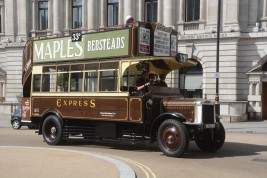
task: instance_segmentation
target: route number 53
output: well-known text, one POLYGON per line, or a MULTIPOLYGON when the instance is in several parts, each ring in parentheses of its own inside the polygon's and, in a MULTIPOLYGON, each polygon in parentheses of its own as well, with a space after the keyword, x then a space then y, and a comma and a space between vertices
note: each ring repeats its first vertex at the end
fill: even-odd
POLYGON ((82 37, 82 36, 81 32, 76 32, 71 34, 71 38, 72 42, 81 41, 82 37))

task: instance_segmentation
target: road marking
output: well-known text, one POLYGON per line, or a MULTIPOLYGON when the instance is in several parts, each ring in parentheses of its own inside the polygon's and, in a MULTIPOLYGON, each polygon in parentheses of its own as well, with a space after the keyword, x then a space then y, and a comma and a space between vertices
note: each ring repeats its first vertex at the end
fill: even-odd
POLYGON ((152 178, 156 178, 156 176, 154 172, 148 167, 144 165, 143 164, 138 162, 124 157, 111 155, 109 154, 103 154, 108 156, 110 157, 114 157, 114 158, 122 160, 130 163, 137 166, 138 167, 144 172, 147 178, 151 178, 150 177, 151 174, 152 178))
POLYGON ((71 153, 76 153, 85 155, 90 156, 104 160, 111 163, 112 164, 116 166, 120 173, 120 178, 136 178, 136 177, 135 173, 131 167, 121 161, 118 160, 104 155, 104 154, 95 153, 91 152, 80 151, 76 150, 65 149, 53 148, 32 147, 22 146, 0 146, 0 148, 14 148, 27 149, 31 149, 48 150, 59 151, 63 151, 71 153))

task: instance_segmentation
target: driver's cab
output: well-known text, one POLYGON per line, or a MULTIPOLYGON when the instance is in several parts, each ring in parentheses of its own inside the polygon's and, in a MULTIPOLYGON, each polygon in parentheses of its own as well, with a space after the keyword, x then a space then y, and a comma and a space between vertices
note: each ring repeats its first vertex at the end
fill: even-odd
POLYGON ((152 119, 160 114, 162 99, 168 97, 174 97, 183 98, 178 87, 174 88, 172 84, 173 78, 170 72, 185 66, 185 64, 178 62, 175 57, 145 57, 143 58, 136 58, 129 60, 125 60, 121 61, 120 65, 120 73, 121 75, 119 83, 120 83, 120 92, 127 93, 128 97, 129 113, 129 121, 144 122, 144 118, 149 119, 148 120, 152 119), (139 91, 137 89, 137 81, 145 71, 149 76, 149 86, 147 86, 147 90, 139 91), (167 76, 167 84, 163 86, 160 83, 160 76, 162 75, 167 76))
MULTIPOLYGON (((144 58, 131 60, 126 60, 121 62, 121 71, 120 92, 129 92, 129 96, 144 96, 144 92, 149 93, 154 93, 155 91, 162 92, 168 95, 170 94, 170 88, 174 88, 172 86, 173 76, 168 74, 172 71, 180 68, 184 66, 183 64, 178 62, 174 57, 148 57, 144 58), (138 79, 146 78, 143 84, 147 86, 148 90, 138 90, 138 79), (165 81, 166 76, 168 76, 167 81, 165 81), (142 75, 147 75, 147 78, 142 75)), ((177 94, 181 92, 176 87, 177 94)))

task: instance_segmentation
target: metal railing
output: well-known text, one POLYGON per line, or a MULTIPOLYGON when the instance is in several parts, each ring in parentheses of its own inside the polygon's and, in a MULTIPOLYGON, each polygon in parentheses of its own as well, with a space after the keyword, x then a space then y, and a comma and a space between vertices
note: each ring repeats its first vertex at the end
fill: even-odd
POLYGON ((197 21, 192 21, 188 22, 185 22, 184 24, 184 28, 185 32, 187 30, 198 30, 199 28, 199 22, 197 21))

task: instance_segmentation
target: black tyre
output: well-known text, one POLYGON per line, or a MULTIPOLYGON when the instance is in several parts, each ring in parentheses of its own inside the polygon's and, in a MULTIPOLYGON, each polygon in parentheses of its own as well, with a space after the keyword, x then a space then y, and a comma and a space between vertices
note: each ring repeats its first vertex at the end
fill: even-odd
POLYGON ((62 126, 61 121, 57 116, 53 115, 51 115, 46 118, 42 126, 42 132, 44 140, 47 144, 52 145, 56 145, 61 143, 62 141, 62 126))
POLYGON ((21 127, 21 123, 19 119, 14 119, 12 122, 12 128, 17 130, 18 129, 22 128, 21 127))
POLYGON ((178 157, 182 156, 187 149, 188 147, 189 142, 189 138, 187 130, 184 124, 176 120, 172 119, 168 119, 163 122, 160 126, 158 132, 158 145, 161 151, 166 155, 172 157, 178 157))
POLYGON ((195 141, 198 147, 202 150, 206 152, 214 152, 218 150, 223 146, 225 139, 225 130, 222 124, 220 123, 219 122, 219 127, 214 129, 207 129, 203 131, 203 134, 201 134, 195 137, 195 141))

